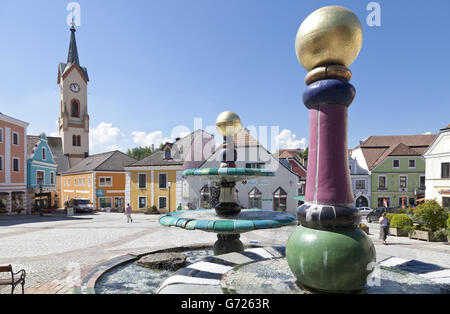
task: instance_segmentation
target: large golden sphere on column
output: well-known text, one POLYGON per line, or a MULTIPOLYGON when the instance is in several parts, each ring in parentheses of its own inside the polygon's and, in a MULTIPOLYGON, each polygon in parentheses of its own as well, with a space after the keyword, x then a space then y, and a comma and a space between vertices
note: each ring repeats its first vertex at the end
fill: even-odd
POLYGON ((362 47, 363 37, 362 26, 358 18, 353 12, 346 8, 339 6, 328 6, 317 10, 307 17, 301 25, 297 34, 295 47, 298 59, 304 68, 309 71, 320 65, 333 64, 339 64, 348 67, 355 61, 362 47))
POLYGON ((242 129, 242 125, 241 121, 239 117, 236 113, 229 111, 225 111, 219 115, 216 121, 216 123, 217 131, 223 136, 234 136, 242 129))

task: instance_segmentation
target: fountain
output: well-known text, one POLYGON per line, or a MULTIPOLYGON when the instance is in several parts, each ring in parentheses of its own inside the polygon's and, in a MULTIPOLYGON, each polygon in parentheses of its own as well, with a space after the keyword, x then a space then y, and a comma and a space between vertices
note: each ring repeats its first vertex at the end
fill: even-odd
POLYGON ((184 228, 188 230, 199 230, 218 234, 218 239, 214 246, 214 254, 219 255, 234 252, 244 251, 244 246, 240 239, 240 234, 256 230, 279 228, 296 224, 297 220, 295 216, 285 213, 273 211, 252 209, 243 210, 238 203, 236 187, 236 182, 261 177, 273 177, 275 172, 263 169, 236 168, 237 153, 235 148, 234 137, 242 128, 241 120, 238 115, 227 110, 217 118, 216 124, 218 132, 224 137, 222 156, 222 162, 220 168, 198 169, 191 169, 184 172, 183 177, 204 177, 220 183, 220 194, 219 203, 215 206, 215 210, 208 210, 202 209, 176 212, 163 215, 160 219, 160 223, 165 226, 184 228))

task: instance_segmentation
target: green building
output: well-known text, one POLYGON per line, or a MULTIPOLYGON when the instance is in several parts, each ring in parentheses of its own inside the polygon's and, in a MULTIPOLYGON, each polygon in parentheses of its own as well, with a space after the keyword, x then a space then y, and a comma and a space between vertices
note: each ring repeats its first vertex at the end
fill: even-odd
POLYGON ((417 201, 425 197, 425 160, 423 156, 425 151, 438 135, 427 134, 423 135, 395 136, 371 136, 352 151, 352 157, 357 159, 360 166, 368 170, 370 178, 370 204, 372 208, 382 207, 386 206, 390 208, 405 208, 415 205, 417 201))

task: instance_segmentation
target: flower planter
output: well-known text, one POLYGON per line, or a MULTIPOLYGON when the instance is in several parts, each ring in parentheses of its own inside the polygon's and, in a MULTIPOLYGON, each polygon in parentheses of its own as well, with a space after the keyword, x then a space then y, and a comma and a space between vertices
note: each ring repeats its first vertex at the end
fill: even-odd
POLYGON ((391 236, 403 237, 407 237, 409 235, 408 231, 396 228, 391 228, 390 227, 389 232, 391 236))
POLYGON ((436 241, 435 240, 434 235, 433 233, 428 231, 417 230, 412 232, 411 232, 409 236, 412 239, 424 240, 430 242, 436 241))
POLYGON ((359 227, 362 229, 360 230, 363 230, 368 236, 369 234, 369 227, 368 226, 359 227))

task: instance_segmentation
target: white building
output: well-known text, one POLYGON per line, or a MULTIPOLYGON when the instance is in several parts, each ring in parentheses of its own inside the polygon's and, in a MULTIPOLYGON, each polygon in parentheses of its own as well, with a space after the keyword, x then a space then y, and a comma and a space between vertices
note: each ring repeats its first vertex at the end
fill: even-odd
POLYGON ((354 195, 354 206, 359 207, 369 207, 371 199, 371 189, 370 185, 371 183, 368 169, 364 167, 366 161, 362 158, 357 159, 358 154, 356 152, 355 157, 349 156, 349 165, 351 177, 351 182, 354 195), (358 162, 361 161, 363 165, 358 162))
MULTIPOLYGON (((238 194, 238 203, 244 208, 256 208, 268 210, 278 210, 296 214, 298 201, 294 199, 298 194, 299 176, 286 167, 249 134, 248 130, 244 129, 237 136, 235 141, 238 158, 236 164, 236 168, 257 168, 271 170, 275 172, 275 177, 264 177, 255 179, 251 179, 241 182, 237 182, 236 187, 238 194)), ((210 180, 199 177, 188 177, 184 182, 183 195, 185 199, 185 203, 190 205, 189 208, 205 208, 205 205, 211 196, 211 191, 210 187, 215 185, 210 180)), ((222 148, 218 148, 198 169, 211 168, 219 168, 221 163, 221 156, 222 148)))
POLYGON ((442 205, 442 206, 450 208, 450 123, 446 128, 442 129, 439 135, 426 151, 424 156, 426 163, 426 170, 425 174, 426 178, 426 188, 425 197, 428 201, 434 199, 442 205))

